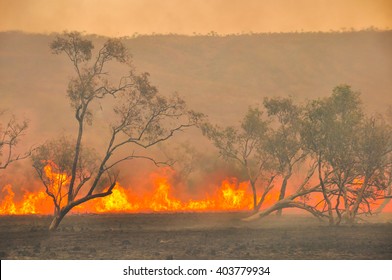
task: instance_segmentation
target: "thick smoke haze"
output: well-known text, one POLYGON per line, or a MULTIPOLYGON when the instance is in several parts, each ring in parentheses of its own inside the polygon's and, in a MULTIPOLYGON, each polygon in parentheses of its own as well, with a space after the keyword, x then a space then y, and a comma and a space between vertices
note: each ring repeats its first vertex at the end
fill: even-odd
MULTIPOLYGON (((143 36, 123 40, 132 55, 135 68, 139 72, 150 72, 152 82, 165 95, 176 91, 185 99, 191 109, 206 114, 211 122, 221 125, 238 125, 249 106, 261 105, 264 97, 291 96, 298 102, 329 96, 334 87, 341 84, 349 84, 355 90, 360 92, 366 110, 369 114, 384 113, 391 104, 390 94, 392 87, 392 32, 363 31, 352 33, 245 35, 221 37, 213 36, 143 36)), ((73 76, 72 67, 66 57, 50 54, 49 43, 54 39, 54 35, 37 35, 14 32, 2 32, 0 36, 0 85, 1 107, 16 115, 19 119, 28 118, 30 125, 19 147, 21 151, 52 138, 75 134, 77 127, 66 93, 68 80, 73 76)), ((178 175, 172 178, 178 188, 188 188, 194 194, 209 187, 208 180, 217 183, 226 176, 236 176, 241 180, 242 174, 231 166, 223 166, 216 150, 196 128, 179 134, 172 141, 152 151, 158 158, 184 158, 184 164, 191 164, 186 151, 177 149, 186 141, 201 155, 194 163, 194 170, 189 178, 178 175)), ((102 103, 94 106, 94 129, 88 128, 85 140, 100 153, 107 143, 111 116, 110 104, 102 103)), ((33 189, 38 186, 30 160, 13 165, 2 174, 2 182, 14 184, 16 190, 33 189)), ((132 162, 122 165, 120 180, 126 186, 145 186, 152 181, 144 180, 156 167, 148 162, 132 162)), ((98 50, 106 38, 90 36, 98 50)), ((115 77, 123 71, 113 63, 111 70, 115 77)), ((178 172, 188 167, 177 165, 178 172)))
POLYGON ((0 6, 1 14, 0 31, 19 30, 38 33, 47 32, 59 32, 63 30, 83 30, 90 33, 112 36, 123 36, 135 34, 168 33, 187 34, 200 33, 204 34, 213 31, 223 34, 257 32, 325 31, 347 29, 361 29, 373 26, 379 29, 387 29, 392 27, 392 2, 388 0, 347 0, 343 1, 335 0, 266 0, 262 1, 256 0, 186 0, 114 0, 110 1, 96 0, 74 0, 62 1, 40 0, 0 0, 0 6))
MULTIPOLYGON (((13 114, 20 120, 29 119, 29 127, 18 148, 22 152, 53 138, 75 134, 77 126, 66 93, 68 81, 73 76, 72 67, 66 57, 51 54, 49 45, 57 33, 67 30, 83 31, 96 45, 95 51, 105 42, 107 36, 127 36, 124 42, 131 52, 136 72, 150 72, 152 83, 164 94, 178 92, 193 110, 206 114, 211 122, 221 125, 237 125, 249 106, 261 106, 264 97, 292 96, 297 103, 330 95, 334 86, 348 83, 355 90, 360 92, 367 114, 383 114, 391 103, 392 73, 392 28, 392 2, 387 0, 300 0, 296 1, 220 0, 203 1, 195 0, 115 0, 111 1, 85 0, 54 1, 46 0, 0 0, 1 17, 0 22, 0 109, 7 109, 5 118, 13 114), (138 36, 137 34, 155 34, 167 35, 138 36)), ((231 164, 224 163, 210 142, 196 128, 178 135, 169 142, 149 152, 159 158, 178 158, 177 173, 171 177, 172 183, 179 189, 187 188, 193 195, 208 188, 211 182, 218 184, 225 176, 235 176, 240 180, 245 176, 231 164), (180 148, 185 142, 199 153, 192 162, 187 151, 180 148), (192 165, 191 175, 186 171, 192 165)), ((111 118, 110 104, 98 103, 93 107, 94 129, 88 129, 84 139, 100 153, 107 143, 111 118)), ((31 190, 40 187, 30 161, 26 160, 15 164, 0 174, 1 183, 12 183, 19 196, 23 189, 31 190)), ((124 185, 147 187, 151 172, 157 169, 150 162, 132 162, 122 165, 120 180, 124 185)), ((114 77, 120 76, 123 70, 112 64, 110 71, 114 77)))

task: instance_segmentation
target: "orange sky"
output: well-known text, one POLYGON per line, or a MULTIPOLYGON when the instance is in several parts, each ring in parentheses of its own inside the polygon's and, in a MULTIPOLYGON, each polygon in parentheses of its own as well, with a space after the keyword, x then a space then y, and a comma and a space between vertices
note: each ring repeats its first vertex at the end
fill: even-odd
POLYGON ((248 32, 326 31, 347 28, 359 29, 374 26, 381 29, 392 29, 392 0, 0 0, 0 31, 11 30, 21 30, 29 32, 48 32, 68 30, 76 30, 105 35, 114 36, 132 35, 137 32, 142 34, 165 33, 194 34, 194 32, 205 34, 212 31, 222 34, 248 32))

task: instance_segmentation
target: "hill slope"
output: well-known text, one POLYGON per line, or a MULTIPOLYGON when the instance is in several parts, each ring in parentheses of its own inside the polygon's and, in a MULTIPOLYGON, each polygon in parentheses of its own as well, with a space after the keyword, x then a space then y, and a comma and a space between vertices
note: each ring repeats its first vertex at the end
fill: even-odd
MULTIPOLYGON (((264 96, 291 95, 300 100, 329 95, 334 86, 345 83, 362 92, 363 100, 370 112, 385 110, 386 104, 391 104, 392 84, 392 31, 378 32, 362 32, 351 33, 322 33, 249 35, 218 37, 212 36, 198 36, 194 37, 170 35, 143 36, 135 38, 129 38, 124 41, 131 51, 137 70, 150 72, 153 82, 164 92, 178 91, 188 102, 192 108, 207 114, 215 122, 221 123, 236 122, 250 105, 261 104, 264 96)), ((65 57, 52 55, 48 46, 55 35, 26 34, 17 32, 0 33, 0 87, 1 107, 24 113, 31 121, 33 133, 44 136, 74 127, 65 93, 68 79, 72 74, 70 65, 65 57)), ((91 36, 98 46, 106 38, 95 36, 91 36)))

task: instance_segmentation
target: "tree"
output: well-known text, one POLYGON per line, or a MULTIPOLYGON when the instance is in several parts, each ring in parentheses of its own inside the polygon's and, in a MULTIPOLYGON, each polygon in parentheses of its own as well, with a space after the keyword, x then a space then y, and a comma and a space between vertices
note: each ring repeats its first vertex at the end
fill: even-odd
POLYGON ((385 190, 390 183, 386 178, 387 169, 391 164, 390 158, 391 148, 391 131, 389 126, 373 118, 366 117, 363 110, 359 93, 354 91, 347 85, 342 85, 335 88, 331 96, 327 98, 311 101, 307 108, 302 133, 304 144, 311 152, 313 158, 317 159, 318 169, 318 176, 324 198, 324 209, 327 209, 330 224, 340 224, 343 218, 345 222, 353 223, 361 207, 363 212, 372 213, 371 205, 377 198, 379 193, 385 190))
MULTIPOLYGON (((73 146, 75 141, 63 136, 62 137, 48 141, 35 149, 32 155, 33 166, 37 173, 45 188, 47 195, 52 198, 54 206, 54 215, 55 217, 61 214, 61 210, 67 203, 69 192, 69 186, 72 170, 73 161, 75 156, 75 150, 73 146)), ((96 153, 90 149, 86 149, 82 146, 80 149, 80 154, 76 171, 77 182, 79 183, 74 192, 75 197, 78 195, 84 183, 88 181, 97 169, 98 159, 96 153)), ((107 183, 106 180, 102 180, 102 183, 107 183)), ((99 189, 102 190, 104 185, 99 189)), ((110 176, 108 180, 112 179, 110 176)))
POLYGON ((115 186, 118 174, 114 169, 122 162, 134 159, 146 159, 158 164, 162 163, 142 151, 170 138, 177 132, 196 124, 201 115, 188 110, 184 101, 176 95, 166 97, 158 93, 157 88, 150 84, 148 73, 136 74, 133 68, 126 48, 119 39, 108 39, 93 58, 93 43, 78 32, 65 32, 51 43, 50 47, 55 54, 65 53, 72 64, 76 76, 69 81, 67 92, 77 125, 75 140, 60 146, 60 142, 49 142, 40 147, 35 155, 34 166, 49 195, 52 196, 55 206, 54 217, 49 229, 56 230, 65 215, 74 207, 92 199, 110 195, 115 186), (85 161, 86 151, 91 151, 83 140, 87 128, 93 126, 93 112, 92 108, 98 101, 100 106, 104 106, 113 101, 113 120, 110 125, 110 133, 108 137, 105 150, 97 155, 97 160, 85 161), (51 162, 60 174, 64 171, 69 179, 61 183, 61 191, 53 192, 49 190, 48 176, 45 172, 45 162, 51 162), (111 62, 116 62, 128 68, 129 72, 115 83, 107 65, 111 62), (70 151, 55 150, 59 147, 71 146, 70 151), (109 183, 106 188, 101 189, 102 184, 109 183), (43 159, 44 154, 49 158, 43 159))
POLYGON ((223 128, 206 123, 201 126, 204 135, 210 139, 218 150, 221 156, 226 159, 232 160, 239 165, 246 174, 251 186, 253 195, 253 208, 254 212, 258 211, 262 205, 267 195, 273 186, 272 184, 276 175, 270 172, 272 170, 270 164, 272 160, 264 151, 264 143, 268 130, 268 123, 262 117, 262 112, 256 108, 249 108, 247 113, 241 123, 240 127, 235 127, 231 126, 223 128), (261 197, 257 198, 257 183, 262 180, 264 181, 263 190, 261 197))
MULTIPOLYGON (((302 145, 300 137, 301 117, 302 108, 293 102, 292 98, 266 98, 264 101, 264 106, 270 119, 272 119, 274 126, 268 136, 266 142, 265 149, 268 154, 270 154, 272 159, 276 162, 275 166, 277 173, 283 178, 281 185, 279 195, 279 201, 285 198, 288 181, 293 173, 293 168, 306 158, 307 154, 302 148, 302 145)), ((278 216, 282 214, 282 208, 277 211, 278 216)))
MULTIPOLYGON (((389 153, 387 162, 389 163, 384 169, 384 180, 385 184, 384 193, 382 197, 380 198, 384 200, 382 202, 374 212, 376 214, 378 214, 382 212, 384 208, 388 205, 392 199, 392 153, 389 153)), ((389 105, 386 114, 386 124, 389 129, 389 132, 391 136, 392 134, 392 105, 389 105)))
POLYGON ((392 181, 391 175, 392 155, 392 128, 385 123, 374 118, 366 118, 363 124, 358 136, 359 145, 357 157, 358 157, 357 170, 358 176, 356 180, 357 184, 353 189, 354 197, 349 210, 348 222, 353 223, 362 205, 364 205, 362 212, 372 214, 372 209, 371 205, 380 197, 384 196, 384 193, 390 192, 392 181))
POLYGON ((317 190, 319 186, 309 188, 308 183, 315 170, 315 164, 310 163, 306 176, 297 188, 295 192, 286 198, 285 194, 288 180, 291 176, 295 165, 303 162, 307 154, 302 151, 299 135, 299 122, 300 110, 298 106, 294 105, 291 99, 272 99, 265 101, 265 106, 269 114, 269 119, 263 119, 260 109, 249 109, 241 124, 240 128, 228 127, 224 129, 206 123, 202 128, 204 133, 214 144, 224 158, 233 160, 239 164, 246 173, 252 188, 253 196, 253 215, 245 220, 253 220, 266 216, 273 212, 292 207, 303 209, 318 217, 324 216, 317 209, 303 202, 295 201, 297 199, 305 196, 317 190), (272 189, 278 176, 283 176, 279 200, 273 206, 260 210, 267 195, 272 189), (278 118, 276 129, 269 128, 274 116, 278 118), (257 197, 258 182, 263 187, 261 197, 257 197))
MULTIPOLYGON (((16 148, 25 131, 26 131, 28 127, 28 123, 26 120, 18 122, 15 116, 10 116, 12 117, 8 118, 5 125, 0 124, 0 170, 5 169, 12 163, 16 161, 24 159, 30 156, 31 151, 21 154, 16 152, 16 148)), ((0 117, 6 113, 4 111, 0 112, 0 117)))
POLYGON ((332 95, 324 99, 311 101, 308 106, 305 118, 304 127, 302 136, 306 147, 311 151, 318 164, 318 175, 328 213, 330 224, 340 223, 342 218, 342 210, 347 216, 349 213, 350 201, 351 201, 349 184, 356 178, 356 158, 358 150, 358 138, 356 136, 360 130, 364 116, 361 105, 361 101, 358 93, 351 90, 350 86, 346 85, 342 85, 334 88, 332 95), (336 211, 337 221, 336 222, 332 211, 336 211), (343 201, 343 208, 339 207, 343 201))
MULTIPOLYGON (((281 98, 265 99, 264 106, 268 114, 268 119, 263 122, 270 125, 268 129, 254 136, 251 143, 257 143, 257 153, 253 155, 258 161, 263 163, 256 173, 248 173, 252 185, 252 174, 256 174, 255 179, 266 171, 263 159, 268 159, 268 171, 273 174, 271 184, 278 177, 282 178, 279 200, 266 209, 255 208, 255 213, 244 220, 255 220, 287 208, 297 208, 302 209, 321 219, 328 218, 330 225, 338 225, 343 221, 350 223, 354 222, 359 214, 373 212, 372 206, 380 198, 389 199, 391 187, 392 149, 392 129, 388 124, 374 117, 370 118, 365 115, 359 93, 354 91, 346 84, 334 88, 331 96, 322 99, 312 100, 304 107, 294 104, 291 98, 281 98), (292 189, 291 193, 286 194, 286 188, 295 167, 303 172, 307 169, 305 178, 292 189), (310 196, 315 193, 323 193, 323 198, 317 202, 308 202, 310 196)), ((209 128, 207 134, 223 155, 237 160, 244 168, 248 168, 248 158, 242 155, 250 156, 247 149, 252 146, 245 140, 248 134, 230 127, 224 130, 209 128)))

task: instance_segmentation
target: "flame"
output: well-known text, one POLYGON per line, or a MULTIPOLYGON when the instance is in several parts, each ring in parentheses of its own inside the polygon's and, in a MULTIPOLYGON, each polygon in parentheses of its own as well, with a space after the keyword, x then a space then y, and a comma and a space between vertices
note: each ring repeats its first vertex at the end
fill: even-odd
POLYGON ((248 190, 249 186, 246 182, 238 184, 234 179, 223 181, 221 186, 213 196, 206 194, 206 199, 197 200, 191 199, 183 201, 175 197, 173 189, 166 177, 158 177, 153 180, 154 187, 152 192, 139 196, 118 184, 114 188, 111 195, 96 201, 91 201, 85 204, 84 208, 82 207, 78 208, 79 211, 93 212, 100 213, 107 212, 111 213, 115 212, 119 213, 154 212, 189 212, 212 211, 225 211, 229 210, 236 211, 247 210, 252 208, 252 197, 248 190))
POLYGON ((17 210, 13 200, 14 200, 15 193, 12 190, 12 188, 10 184, 3 186, 2 193, 6 195, 5 196, 2 202, 0 209, 0 214, 17 214, 17 210))
MULTIPOLYGON (((209 211, 237 211, 252 209, 252 196, 249 192, 249 187, 247 182, 237 184, 236 180, 232 179, 223 181, 221 187, 212 195, 206 194, 206 198, 198 200, 192 199, 185 201, 178 199, 174 194, 173 188, 165 177, 160 177, 153 180, 154 187, 152 192, 137 195, 117 183, 113 190, 111 195, 98 199, 92 200, 78 206, 73 209, 73 213, 125 213, 148 212, 186 212, 209 211)), ((5 185, 1 191, 5 195, 0 204, 0 215, 46 214, 51 214, 53 211, 53 205, 51 200, 43 190, 35 193, 25 192, 21 201, 15 203, 15 194, 12 189, 12 185, 5 185)))
POLYGON ((48 214, 52 212, 53 207, 49 198, 44 191, 39 191, 35 193, 25 192, 22 200, 18 205, 14 201, 15 193, 14 193, 10 184, 3 186, 2 192, 5 196, 0 205, 0 215, 15 215, 38 214, 48 214))
POLYGON ((102 213, 105 212, 130 212, 137 211, 139 207, 138 206, 137 204, 133 205, 129 200, 128 196, 125 189, 117 184, 113 190, 111 195, 104 197, 94 204, 94 212, 102 213))
MULTIPOLYGON (((253 209, 253 195, 250 187, 249 182, 238 182, 237 178, 232 178, 223 180, 220 186, 215 186, 206 191, 202 199, 180 199, 179 194, 170 182, 170 174, 166 173, 162 174, 154 174, 151 178, 152 190, 142 192, 130 187, 124 187, 117 183, 113 190, 111 195, 101 198, 93 199, 76 207, 71 211, 74 213, 140 213, 163 212, 192 212, 245 211, 253 209)), ((25 190, 22 199, 17 200, 10 183, 2 188, 2 198, 0 198, 0 215, 50 214, 53 214, 53 200, 43 191, 29 192, 25 190)), ((65 174, 55 171, 59 169, 49 163, 45 168, 44 171, 48 179, 51 183, 52 191, 62 196, 66 195, 66 187, 70 178, 65 174)), ((279 193, 278 190, 273 190, 266 197, 263 208, 268 207, 278 200, 279 193)), ((320 197, 312 197, 311 200, 318 201, 320 197)), ((356 184, 362 184, 359 180, 356 184)))
POLYGON ((44 167, 44 172, 49 183, 47 184, 48 188, 48 192, 52 194, 56 199, 57 203, 61 206, 63 206, 65 202, 64 202, 63 198, 67 197, 67 194, 68 190, 67 185, 71 178, 65 173, 61 173, 59 170, 61 169, 53 162, 48 160, 48 164, 44 167))

